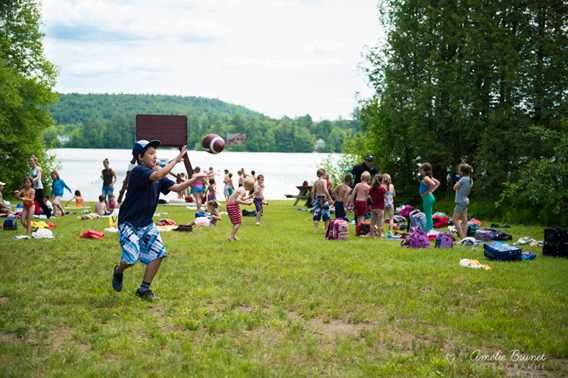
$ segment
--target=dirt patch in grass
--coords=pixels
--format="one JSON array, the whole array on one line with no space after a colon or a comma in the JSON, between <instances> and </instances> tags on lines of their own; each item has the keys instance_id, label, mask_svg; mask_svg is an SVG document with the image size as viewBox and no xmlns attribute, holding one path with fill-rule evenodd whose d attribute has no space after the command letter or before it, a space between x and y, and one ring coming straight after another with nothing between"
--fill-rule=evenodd
<instances>
[{"instance_id":1,"label":"dirt patch in grass","mask_svg":"<svg viewBox=\"0 0 568 378\"><path fill-rule=\"evenodd\" d=\"M254 307L246 305L241 305L237 307L238 310L242 312L250 313L254 311L255 309Z\"/></svg>"},{"instance_id":2,"label":"dirt patch in grass","mask_svg":"<svg viewBox=\"0 0 568 378\"><path fill-rule=\"evenodd\" d=\"M41 339L41 335L33 329L25 332L25 334L19 335L15 333L0 333L0 343L12 344L21 343L26 343L32 345L36 345L40 344Z\"/></svg>"},{"instance_id":3,"label":"dirt patch in grass","mask_svg":"<svg viewBox=\"0 0 568 378\"><path fill-rule=\"evenodd\" d=\"M376 324L376 322L369 322L349 323L339 319L325 320L319 317L307 320L297 313L292 311L287 311L286 314L289 320L302 322L313 332L322 336L332 338L337 336L360 337L362 332L371 330Z\"/></svg>"},{"instance_id":4,"label":"dirt patch in grass","mask_svg":"<svg viewBox=\"0 0 568 378\"><path fill-rule=\"evenodd\" d=\"M4 305L4 304L8 303L9 299L8 297L0 297L0 305Z\"/></svg>"},{"instance_id":5,"label":"dirt patch in grass","mask_svg":"<svg viewBox=\"0 0 568 378\"><path fill-rule=\"evenodd\" d=\"M394 350L396 350L402 353L406 352L409 353L415 349L416 341L417 339L415 335L392 325L383 325L385 326L375 328L375 331L378 335L378 342L376 343L376 347L381 350L388 352Z\"/></svg>"},{"instance_id":6,"label":"dirt patch in grass","mask_svg":"<svg viewBox=\"0 0 568 378\"><path fill-rule=\"evenodd\" d=\"M25 335L20 336L14 333L0 333L0 343L11 344L27 344L36 347L46 346L50 353L58 353L69 347L75 347L82 354L83 354L91 350L90 346L73 337L71 329L64 327L59 327L48 333L41 333L33 329L29 330Z\"/></svg>"},{"instance_id":7,"label":"dirt patch in grass","mask_svg":"<svg viewBox=\"0 0 568 378\"><path fill-rule=\"evenodd\" d=\"M330 321L325 321L320 318L315 318L306 322L309 328L317 333L326 337L335 337L340 336L357 337L361 337L361 332L370 330L373 326L371 323L360 323L354 324L335 319Z\"/></svg>"},{"instance_id":8,"label":"dirt patch in grass","mask_svg":"<svg viewBox=\"0 0 568 378\"><path fill-rule=\"evenodd\" d=\"M85 354L91 349L89 345L75 339L72 334L71 329L64 327L58 327L55 331L50 332L49 339L49 350L52 352L59 352L69 347L76 347L81 354Z\"/></svg>"},{"instance_id":9,"label":"dirt patch in grass","mask_svg":"<svg viewBox=\"0 0 568 378\"><path fill-rule=\"evenodd\" d=\"M505 375L507 377L529 377L533 378L540 377L551 377L555 376L555 375L542 369L542 367L537 365L531 366L512 365L508 365L504 367L506 368Z\"/></svg>"},{"instance_id":10,"label":"dirt patch in grass","mask_svg":"<svg viewBox=\"0 0 568 378\"><path fill-rule=\"evenodd\" d=\"M0 333L0 343L10 344L20 342L22 342L24 339L13 333Z\"/></svg>"},{"instance_id":11,"label":"dirt patch in grass","mask_svg":"<svg viewBox=\"0 0 568 378\"><path fill-rule=\"evenodd\" d=\"M222 301L209 301L206 305L207 310L211 312L222 312L226 310L228 306L226 302Z\"/></svg>"},{"instance_id":12,"label":"dirt patch in grass","mask_svg":"<svg viewBox=\"0 0 568 378\"><path fill-rule=\"evenodd\" d=\"M157 305L150 308L150 313L156 320L157 325L162 331L167 332L175 332L179 329L170 318L168 318L162 306Z\"/></svg>"}]
</instances>

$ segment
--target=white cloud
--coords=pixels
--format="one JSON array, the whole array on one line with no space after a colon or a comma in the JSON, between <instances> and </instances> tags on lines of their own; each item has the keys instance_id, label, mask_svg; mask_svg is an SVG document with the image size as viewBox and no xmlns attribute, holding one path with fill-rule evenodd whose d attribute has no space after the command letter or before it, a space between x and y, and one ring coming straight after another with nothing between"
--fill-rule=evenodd
<instances>
[{"instance_id":1,"label":"white cloud","mask_svg":"<svg viewBox=\"0 0 568 378\"><path fill-rule=\"evenodd\" d=\"M160 1L140 0L43 0L43 21L46 34L46 54L60 69L60 77L56 89L63 92L105 92L177 94L212 97L239 104L275 117L311 114L315 119L324 118L348 117L355 104L355 93L370 94L364 75L358 68L362 61L361 54L365 47L376 42L381 33L376 10L376 0L254 0L246 1L212 0L185 1L179 0Z\"/></svg>"}]
</instances>

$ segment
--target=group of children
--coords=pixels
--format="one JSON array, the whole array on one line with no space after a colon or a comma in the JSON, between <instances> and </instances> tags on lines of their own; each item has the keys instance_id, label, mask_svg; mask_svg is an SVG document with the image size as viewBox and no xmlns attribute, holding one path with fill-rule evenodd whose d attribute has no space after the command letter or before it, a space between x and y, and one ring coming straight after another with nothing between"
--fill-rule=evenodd
<instances>
[{"instance_id":1,"label":"group of children","mask_svg":"<svg viewBox=\"0 0 568 378\"><path fill-rule=\"evenodd\" d=\"M366 170L361 176L361 181L352 188L353 178L352 173L348 173L343 177L343 181L330 192L330 182L325 170L320 168L316 173L318 178L314 183L311 195L313 210L314 231L319 228L319 222L323 219L327 230L330 218L330 207L335 206L335 215L337 219L347 219L347 211L353 210L357 224L362 224L370 213L371 219L369 237L381 237L383 233L383 225L385 216L389 216L389 232L392 232L393 225L392 221L394 213L394 199L396 192L389 174L376 175L371 179L370 173Z\"/></svg>"},{"instance_id":2,"label":"group of children","mask_svg":"<svg viewBox=\"0 0 568 378\"><path fill-rule=\"evenodd\" d=\"M235 189L232 178L233 176L226 168L224 171L223 183L224 183L223 193L225 197L227 214L232 225L232 229L228 239L230 241L238 240L236 235L240 227L242 215L240 205L255 205L256 215L256 224L260 225L261 220L265 203L264 196L264 176L260 175L256 176L254 170L248 175L243 168L238 171L239 180L237 189ZM210 167L205 176L201 172L200 167L195 167L192 177L191 192L196 204L196 210L200 213L202 204L206 203L206 210L215 221L220 219L214 168ZM178 182L183 182L185 176L178 177Z\"/></svg>"},{"instance_id":3,"label":"group of children","mask_svg":"<svg viewBox=\"0 0 568 378\"><path fill-rule=\"evenodd\" d=\"M350 172L345 175L342 182L332 190L329 178L324 169L318 169L316 173L317 179L314 183L311 194L313 214L314 230L319 229L319 222L323 219L326 229L329 223L331 206L335 206L335 215L337 219L347 219L347 211L353 210L357 225L363 224L370 216L369 234L363 236L374 237L382 237L384 233L384 221L388 219L388 232L385 237L391 237L394 229L395 201L396 191L389 173L377 174L372 177L368 170L361 174L360 182L353 187L353 177ZM459 177L453 188L455 192L455 206L453 216L453 222L460 237L464 238L467 234L467 229L469 197L473 183L471 177L473 170L470 165L463 163L458 166ZM430 231L433 227L432 213L436 201L433 193L438 189L440 182L432 175L432 167L430 163L422 163L419 170L419 190L426 219L425 232Z\"/></svg>"}]
</instances>

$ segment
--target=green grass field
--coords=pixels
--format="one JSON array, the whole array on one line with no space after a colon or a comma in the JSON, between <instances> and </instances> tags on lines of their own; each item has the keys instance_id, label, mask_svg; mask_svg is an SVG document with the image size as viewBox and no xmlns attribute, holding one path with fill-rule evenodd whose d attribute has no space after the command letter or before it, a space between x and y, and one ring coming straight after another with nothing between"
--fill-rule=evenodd
<instances>
[{"instance_id":1,"label":"green grass field","mask_svg":"<svg viewBox=\"0 0 568 378\"><path fill-rule=\"evenodd\" d=\"M230 226L226 218L216 227L185 233L162 233L169 254L151 287L160 299L150 304L133 296L142 278L142 265L125 272L125 291L116 294L110 285L112 267L120 257L117 234L107 234L103 240L80 240L80 230L107 228L108 220L80 221L74 215L56 219L56 240L13 240L14 231L0 231L0 376L33 376L366 376L568 376L568 259L544 258L539 251L535 261L510 263L489 262L492 270L482 271L459 267L459 258L475 258L484 262L482 249L465 248L414 250L401 248L398 241L371 240L351 237L349 241L323 241L323 232L314 234L309 213L293 209L290 202L274 201L267 207L262 227L254 226L254 218L244 218L238 242L226 242ZM189 223L194 212L180 207L159 207L159 213L180 223ZM543 228L516 226L509 230L516 237L527 235L542 240ZM515 361L521 357L538 361Z\"/></svg>"}]
</instances>

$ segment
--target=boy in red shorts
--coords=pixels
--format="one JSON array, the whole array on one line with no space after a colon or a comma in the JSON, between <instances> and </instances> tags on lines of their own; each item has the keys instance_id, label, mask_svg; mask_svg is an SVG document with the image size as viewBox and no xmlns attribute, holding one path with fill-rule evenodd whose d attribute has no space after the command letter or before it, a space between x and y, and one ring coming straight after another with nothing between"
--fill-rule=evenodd
<instances>
[{"instance_id":1,"label":"boy in red shorts","mask_svg":"<svg viewBox=\"0 0 568 378\"><path fill-rule=\"evenodd\" d=\"M365 217L368 212L368 204L370 188L369 182L371 177L369 172L365 171L361 176L361 182L357 184L353 190L352 197L351 201L354 203L355 213L356 218L357 216L357 223L361 223L364 221Z\"/></svg>"}]
</instances>

